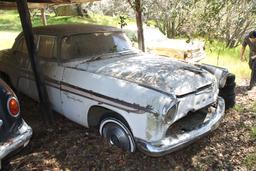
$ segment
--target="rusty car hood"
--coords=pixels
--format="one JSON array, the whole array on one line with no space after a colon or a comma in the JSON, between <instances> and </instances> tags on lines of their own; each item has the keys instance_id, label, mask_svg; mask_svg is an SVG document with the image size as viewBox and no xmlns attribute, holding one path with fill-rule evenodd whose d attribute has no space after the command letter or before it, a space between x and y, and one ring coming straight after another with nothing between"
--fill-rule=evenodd
<instances>
[{"instance_id":1,"label":"rusty car hood","mask_svg":"<svg viewBox=\"0 0 256 171\"><path fill-rule=\"evenodd\" d=\"M109 76L120 79L139 84L141 86L150 88L170 94L174 93L178 96L182 96L199 90L204 87L211 85L214 81L215 77L208 72L200 68L182 61L177 60L164 57L147 54L139 55L125 57L113 58L94 61L87 63L82 63L75 66L78 68L83 69L97 74Z\"/></svg>"}]
</instances>

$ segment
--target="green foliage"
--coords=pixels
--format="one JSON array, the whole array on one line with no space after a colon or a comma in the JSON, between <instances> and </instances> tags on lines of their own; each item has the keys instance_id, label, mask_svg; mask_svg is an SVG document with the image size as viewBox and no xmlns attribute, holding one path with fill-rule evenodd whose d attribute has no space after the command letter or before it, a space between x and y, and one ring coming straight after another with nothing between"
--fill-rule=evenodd
<instances>
[{"instance_id":1,"label":"green foliage","mask_svg":"<svg viewBox=\"0 0 256 171\"><path fill-rule=\"evenodd\" d=\"M253 140L256 140L256 126L254 127L252 127L251 130L251 136Z\"/></svg>"},{"instance_id":2,"label":"green foliage","mask_svg":"<svg viewBox=\"0 0 256 171\"><path fill-rule=\"evenodd\" d=\"M112 16L107 16L96 14L90 14L90 17L72 16L52 16L47 18L47 22L49 25L56 24L60 24L81 23L91 23L105 25L120 27L119 23L121 19L117 16L111 17ZM21 26L19 16L17 12L15 11L1 11L0 9L0 31L7 31L5 30L12 31L19 31L21 30ZM32 23L33 27L39 26L43 25L42 24L40 16L34 16L32 19ZM126 18L128 19L124 20L128 23L134 23L134 20Z\"/></svg>"},{"instance_id":3,"label":"green foliage","mask_svg":"<svg viewBox=\"0 0 256 171\"><path fill-rule=\"evenodd\" d=\"M256 14L256 1L240 0L199 0L181 0L177 1L173 0L157 0L159 1L151 0L141 0L142 4L142 11L144 15L144 22L153 20L155 24L167 37L174 38L186 34L194 37L198 36L206 38L209 40L215 40L217 39L225 42L225 46L230 48L237 47L240 43L244 35L249 31L255 28ZM127 15L133 18L134 14L132 8L126 8L129 7L128 1L108 0L102 0L99 4L106 7L102 14L113 15ZM132 7L134 1L129 1ZM103 8L97 8L99 11Z\"/></svg>"},{"instance_id":4,"label":"green foliage","mask_svg":"<svg viewBox=\"0 0 256 171\"><path fill-rule=\"evenodd\" d=\"M252 106L252 113L253 111L256 115L256 102L254 102Z\"/></svg>"},{"instance_id":5,"label":"green foliage","mask_svg":"<svg viewBox=\"0 0 256 171\"><path fill-rule=\"evenodd\" d=\"M0 10L0 30L7 31L5 30L13 31L17 31L21 30L20 19L18 13L15 11L4 11Z\"/></svg>"},{"instance_id":6,"label":"green foliage","mask_svg":"<svg viewBox=\"0 0 256 171\"><path fill-rule=\"evenodd\" d=\"M123 16L118 17L120 18L120 22L117 24L120 24L121 29L122 28L127 25L126 21L127 17Z\"/></svg>"},{"instance_id":7,"label":"green foliage","mask_svg":"<svg viewBox=\"0 0 256 171\"><path fill-rule=\"evenodd\" d=\"M226 48L225 43L223 42L217 41L213 41L210 43L211 42L207 42L206 46L207 58L205 58L202 62L226 68L237 76L237 82L240 82L241 79L248 79L250 76L250 70L248 64L248 62L241 62L240 59L240 46L235 48L229 49L231 48ZM248 50L246 53L248 57Z\"/></svg>"},{"instance_id":8,"label":"green foliage","mask_svg":"<svg viewBox=\"0 0 256 171\"><path fill-rule=\"evenodd\" d=\"M244 111L244 107L242 105L236 104L234 108L236 111L240 113Z\"/></svg>"},{"instance_id":9,"label":"green foliage","mask_svg":"<svg viewBox=\"0 0 256 171\"><path fill-rule=\"evenodd\" d=\"M207 42L206 46L207 58L202 62L228 68L230 72L235 73L238 79L237 81L239 82L239 79L249 78L250 72L247 62L240 62L239 55L240 47L238 47L231 49L226 48L225 42L215 41ZM47 19L48 24L57 24L80 23L92 23L120 27L120 18L117 16L106 16L99 14L95 13L91 13L89 18L85 17L75 16L63 16L55 17L57 16L52 16ZM16 11L0 11L0 31L6 30L11 31L20 31L21 29L20 20L18 15ZM38 16L34 16L32 20L34 26L42 26L41 18ZM8 42L3 45L1 43L1 49L10 47L14 40ZM129 18L125 15L125 22L128 24L135 23L134 19ZM154 25L156 24L155 20L148 20L148 25ZM18 33L14 34L15 35Z\"/></svg>"},{"instance_id":10,"label":"green foliage","mask_svg":"<svg viewBox=\"0 0 256 171\"><path fill-rule=\"evenodd\" d=\"M251 170L256 169L256 153L251 154L247 155L243 162L243 163L247 168L247 169Z\"/></svg>"},{"instance_id":11,"label":"green foliage","mask_svg":"<svg viewBox=\"0 0 256 171\"><path fill-rule=\"evenodd\" d=\"M243 163L249 170L253 170L256 169L256 152L255 152L251 154L249 154L247 155L243 162ZM252 140L255 141L256 139L256 126L252 126L254 127L251 127L250 134Z\"/></svg>"}]
</instances>

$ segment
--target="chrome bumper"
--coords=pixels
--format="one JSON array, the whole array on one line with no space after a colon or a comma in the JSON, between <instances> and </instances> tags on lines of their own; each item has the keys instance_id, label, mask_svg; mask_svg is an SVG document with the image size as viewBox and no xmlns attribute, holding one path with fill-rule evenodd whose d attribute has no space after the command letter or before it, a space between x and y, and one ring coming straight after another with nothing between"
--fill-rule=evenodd
<instances>
[{"instance_id":1,"label":"chrome bumper","mask_svg":"<svg viewBox=\"0 0 256 171\"><path fill-rule=\"evenodd\" d=\"M217 128L220 122L224 116L225 110L225 104L224 100L220 97L218 97L216 110L213 112L211 118L204 124L200 127L189 132L186 132L175 137L166 137L156 142L146 142L142 140L137 140L137 146L140 150L148 155L155 157L162 156L177 150L193 142L198 139L204 135Z\"/></svg>"},{"instance_id":2,"label":"chrome bumper","mask_svg":"<svg viewBox=\"0 0 256 171\"><path fill-rule=\"evenodd\" d=\"M24 147L28 144L30 139L32 135L32 128L26 124L26 123L23 119L22 124L19 128L16 134L17 134L17 136L13 138L9 139L5 142L2 144L0 144L0 170L1 168L1 160L9 154L14 151L20 148Z\"/></svg>"}]
</instances>

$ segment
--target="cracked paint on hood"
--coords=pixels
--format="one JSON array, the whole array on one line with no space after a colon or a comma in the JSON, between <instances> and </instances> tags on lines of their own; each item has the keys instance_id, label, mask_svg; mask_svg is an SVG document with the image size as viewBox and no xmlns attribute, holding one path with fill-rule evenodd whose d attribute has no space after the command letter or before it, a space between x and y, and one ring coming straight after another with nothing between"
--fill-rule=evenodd
<instances>
[{"instance_id":1,"label":"cracked paint on hood","mask_svg":"<svg viewBox=\"0 0 256 171\"><path fill-rule=\"evenodd\" d=\"M195 66L194 65L164 57L146 54L144 55L138 55L131 57L126 57L110 58L110 59L94 61L89 64L81 63L81 65L77 65L77 68L85 69L91 72L98 74L105 75L128 81L137 83L141 85L146 87L150 87L169 94L175 93L175 95L179 96L193 92L205 86L212 84L215 78L208 72Z\"/></svg>"}]
</instances>

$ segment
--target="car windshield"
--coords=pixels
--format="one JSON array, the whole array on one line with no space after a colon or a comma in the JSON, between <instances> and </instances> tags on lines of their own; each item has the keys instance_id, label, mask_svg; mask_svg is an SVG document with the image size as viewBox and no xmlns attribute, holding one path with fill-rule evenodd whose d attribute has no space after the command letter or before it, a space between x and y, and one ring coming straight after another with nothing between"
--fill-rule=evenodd
<instances>
[{"instance_id":1,"label":"car windshield","mask_svg":"<svg viewBox=\"0 0 256 171\"><path fill-rule=\"evenodd\" d=\"M61 55L62 59L67 60L67 59L84 58L90 59L90 58L104 54L109 53L119 52L123 52L132 49L131 43L129 39L126 37L124 33L118 32L106 32L102 33L98 33L82 34L67 36L62 39Z\"/></svg>"}]
</instances>

